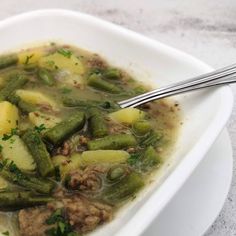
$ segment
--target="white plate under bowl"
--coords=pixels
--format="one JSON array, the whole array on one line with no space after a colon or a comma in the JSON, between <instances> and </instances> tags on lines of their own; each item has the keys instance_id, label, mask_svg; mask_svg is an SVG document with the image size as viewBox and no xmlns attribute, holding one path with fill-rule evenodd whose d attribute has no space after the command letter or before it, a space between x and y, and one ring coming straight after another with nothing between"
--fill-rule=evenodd
<instances>
[{"instance_id":1,"label":"white plate under bowl","mask_svg":"<svg viewBox=\"0 0 236 236\"><path fill-rule=\"evenodd\" d=\"M53 40L65 42L98 53L115 66L122 67L133 75L139 80L157 87L188 78L212 70L209 66L186 54L133 32L91 16L77 12L62 10L39 10L9 18L0 22L0 52L12 50L38 42ZM146 188L135 200L122 209L113 221L92 233L92 235L101 236L117 235L122 236L136 236L141 234L161 211L180 188L200 162L224 126L231 113L233 100L232 92L228 86L210 89L185 95L181 95L175 98L181 105L183 112L183 123L176 146L172 156L162 167L151 185Z\"/></svg>"},{"instance_id":2,"label":"white plate under bowl","mask_svg":"<svg viewBox=\"0 0 236 236\"><path fill-rule=\"evenodd\" d=\"M142 235L147 236L199 236L203 235L212 224L218 215L223 206L231 184L233 168L233 160L231 142L228 134L226 130L224 130L217 139L194 172L178 192L161 213Z\"/></svg>"}]
</instances>

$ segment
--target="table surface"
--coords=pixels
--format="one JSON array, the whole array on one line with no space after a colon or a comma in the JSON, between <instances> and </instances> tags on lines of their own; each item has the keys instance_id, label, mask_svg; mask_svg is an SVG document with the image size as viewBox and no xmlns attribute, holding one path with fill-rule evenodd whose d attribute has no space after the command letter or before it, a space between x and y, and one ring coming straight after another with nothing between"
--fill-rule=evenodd
<instances>
[{"instance_id":1,"label":"table surface","mask_svg":"<svg viewBox=\"0 0 236 236\"><path fill-rule=\"evenodd\" d=\"M19 13L31 10L47 8L63 8L82 11L102 18L138 32L191 54L212 66L218 68L236 62L236 0L174 0L170 1L154 0L99 0L49 0L42 0L38 1L30 0L1 0L1 4L0 19ZM217 219L205 235L206 236L236 236L236 230L236 151L236 106L235 104L232 116L228 123L227 127L230 134L234 151L234 174L231 188L223 209ZM236 86L232 86L234 94L236 94Z\"/></svg>"}]
</instances>

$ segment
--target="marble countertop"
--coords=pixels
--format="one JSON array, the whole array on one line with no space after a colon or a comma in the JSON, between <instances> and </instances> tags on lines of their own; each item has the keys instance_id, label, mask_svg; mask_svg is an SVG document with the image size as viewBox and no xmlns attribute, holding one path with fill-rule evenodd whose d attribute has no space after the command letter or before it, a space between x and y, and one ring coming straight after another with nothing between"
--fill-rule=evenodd
<instances>
[{"instance_id":1,"label":"marble countertop","mask_svg":"<svg viewBox=\"0 0 236 236\"><path fill-rule=\"evenodd\" d=\"M1 4L0 19L19 13L35 9L52 8L62 8L82 11L102 18L133 30L191 54L216 68L236 62L236 0L174 0L170 1L156 0L93 0L42 0L38 1L30 0L1 0ZM234 154L234 172L233 179L230 191L222 211L212 226L204 236L236 236L236 140L236 104L227 126L232 142ZM236 95L236 86L231 86L235 95Z\"/></svg>"}]
</instances>

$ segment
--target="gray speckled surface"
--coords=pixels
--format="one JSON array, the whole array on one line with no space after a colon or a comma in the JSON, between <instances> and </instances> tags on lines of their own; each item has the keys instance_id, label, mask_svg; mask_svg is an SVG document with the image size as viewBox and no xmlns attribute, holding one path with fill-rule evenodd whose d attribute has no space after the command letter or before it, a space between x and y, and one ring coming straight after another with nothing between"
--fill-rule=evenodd
<instances>
[{"instance_id":1,"label":"gray speckled surface","mask_svg":"<svg viewBox=\"0 0 236 236\"><path fill-rule=\"evenodd\" d=\"M0 5L1 9L0 14L0 19L22 12L35 9L50 8L63 8L83 11L121 25L175 47L193 55L216 68L236 62L236 0L168 0L164 1L160 0L82 0L42 0L38 1L30 0L1 0ZM236 236L236 165L234 161L234 176L229 195L225 203L224 207L216 221L208 231L205 236ZM234 160L236 159L236 127L235 123L236 111L235 105L228 127L234 149ZM236 93L236 86L232 86L235 95Z\"/></svg>"}]
</instances>

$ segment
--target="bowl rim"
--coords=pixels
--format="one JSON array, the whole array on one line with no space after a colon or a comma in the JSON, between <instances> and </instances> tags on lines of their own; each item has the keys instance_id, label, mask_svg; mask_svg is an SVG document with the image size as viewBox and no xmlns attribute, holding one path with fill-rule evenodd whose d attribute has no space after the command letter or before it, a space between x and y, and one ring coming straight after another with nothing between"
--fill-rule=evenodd
<instances>
[{"instance_id":1,"label":"bowl rim","mask_svg":"<svg viewBox=\"0 0 236 236\"><path fill-rule=\"evenodd\" d=\"M114 235L119 236L127 235L127 232L133 233L129 235L140 235L164 208L186 181L204 157L208 150L222 130L230 116L233 108L233 94L231 88L227 85L216 88L216 93L220 95L221 100L218 111L214 120L203 133L201 137L185 156L184 160L180 161L163 183L152 193L150 197L124 226ZM26 12L13 16L7 18L0 21L0 30L21 20L28 20L34 17L56 16L67 17L72 17L85 20L89 22L95 23L111 31L139 42L139 43L143 43L166 54L170 54L175 57L177 61L187 61L195 66L202 73L209 72L214 69L205 63L186 53L153 39L147 37L135 32L110 22L106 21L94 16L76 11L54 8L56 9L43 9ZM227 103L227 107L223 105Z\"/></svg>"}]
</instances>

